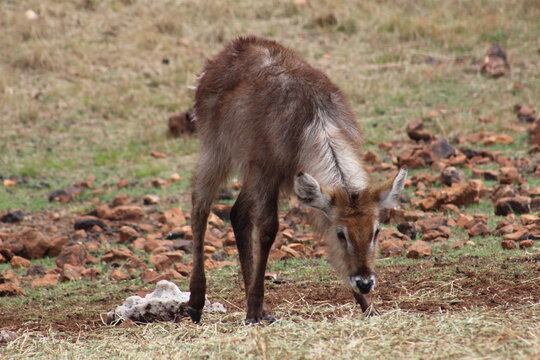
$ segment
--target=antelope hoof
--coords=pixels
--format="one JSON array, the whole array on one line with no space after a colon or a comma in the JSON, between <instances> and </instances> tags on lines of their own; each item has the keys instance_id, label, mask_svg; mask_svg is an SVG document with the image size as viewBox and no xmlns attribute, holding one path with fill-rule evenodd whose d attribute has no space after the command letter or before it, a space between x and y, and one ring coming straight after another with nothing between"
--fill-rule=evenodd
<instances>
[{"instance_id":1,"label":"antelope hoof","mask_svg":"<svg viewBox=\"0 0 540 360\"><path fill-rule=\"evenodd\" d=\"M372 306L370 306L364 313L365 316L367 317L380 316L381 314L377 309Z\"/></svg>"},{"instance_id":2,"label":"antelope hoof","mask_svg":"<svg viewBox=\"0 0 540 360\"><path fill-rule=\"evenodd\" d=\"M248 318L244 321L245 325L247 325L260 324L264 322L264 323L271 324L277 321L277 320L274 316L267 314L263 315L265 316L260 317Z\"/></svg>"},{"instance_id":3,"label":"antelope hoof","mask_svg":"<svg viewBox=\"0 0 540 360\"><path fill-rule=\"evenodd\" d=\"M202 311L201 310L197 310L193 308L188 306L186 310L192 321L194 323L198 324L200 321L202 315Z\"/></svg>"}]
</instances>

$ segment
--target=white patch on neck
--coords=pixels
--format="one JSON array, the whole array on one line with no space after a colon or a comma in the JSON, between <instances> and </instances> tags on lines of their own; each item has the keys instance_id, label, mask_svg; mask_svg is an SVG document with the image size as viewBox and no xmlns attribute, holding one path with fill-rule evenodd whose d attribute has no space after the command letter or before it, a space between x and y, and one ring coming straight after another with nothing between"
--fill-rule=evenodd
<instances>
[{"instance_id":1,"label":"white patch on neck","mask_svg":"<svg viewBox=\"0 0 540 360\"><path fill-rule=\"evenodd\" d=\"M302 169L317 179L321 185L331 189L342 187L352 191L359 191L366 188L368 184L368 178L360 160L353 147L347 142L342 133L331 118L320 109L317 114L318 118L314 120L310 126L305 130L301 157Z\"/></svg>"}]
</instances>

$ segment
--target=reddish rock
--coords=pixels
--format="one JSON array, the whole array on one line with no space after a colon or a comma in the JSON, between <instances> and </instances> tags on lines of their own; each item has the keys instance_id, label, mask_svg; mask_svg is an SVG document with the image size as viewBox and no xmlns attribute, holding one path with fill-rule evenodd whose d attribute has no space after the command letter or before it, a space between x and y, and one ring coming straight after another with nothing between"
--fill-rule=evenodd
<instances>
[{"instance_id":1,"label":"reddish rock","mask_svg":"<svg viewBox=\"0 0 540 360\"><path fill-rule=\"evenodd\" d=\"M173 262L170 258L166 256L161 254L157 254L150 257L149 262L155 266L156 270L161 271L171 268L173 266Z\"/></svg>"},{"instance_id":2,"label":"reddish rock","mask_svg":"<svg viewBox=\"0 0 540 360\"><path fill-rule=\"evenodd\" d=\"M450 186L455 183L461 183L464 181L465 177L464 172L454 167L447 167L441 172L440 179L441 183L445 185Z\"/></svg>"},{"instance_id":3,"label":"reddish rock","mask_svg":"<svg viewBox=\"0 0 540 360\"><path fill-rule=\"evenodd\" d=\"M442 226L446 226L447 224L447 218L443 216L436 216L428 218L417 221L416 225L419 230L423 232L428 231L426 230L436 229L440 228Z\"/></svg>"},{"instance_id":4,"label":"reddish rock","mask_svg":"<svg viewBox=\"0 0 540 360\"><path fill-rule=\"evenodd\" d=\"M211 212L208 218L208 224L215 227L221 228L225 225L224 224L223 220L218 217L217 215L212 212Z\"/></svg>"},{"instance_id":5,"label":"reddish rock","mask_svg":"<svg viewBox=\"0 0 540 360\"><path fill-rule=\"evenodd\" d=\"M287 258L288 254L284 251L279 249L273 248L272 248L269 255L269 259L274 261L277 260L281 260Z\"/></svg>"},{"instance_id":6,"label":"reddish rock","mask_svg":"<svg viewBox=\"0 0 540 360\"><path fill-rule=\"evenodd\" d=\"M482 222L475 222L470 226L469 226L467 230L469 237L472 237L484 235L488 235L491 233L490 232L486 224Z\"/></svg>"},{"instance_id":7,"label":"reddish rock","mask_svg":"<svg viewBox=\"0 0 540 360\"><path fill-rule=\"evenodd\" d=\"M404 241L403 241L399 239L386 239L382 241L380 241L378 246L381 253L381 256L386 257L384 258L391 257L400 256L404 251Z\"/></svg>"},{"instance_id":8,"label":"reddish rock","mask_svg":"<svg viewBox=\"0 0 540 360\"><path fill-rule=\"evenodd\" d=\"M527 239L529 240L523 240L519 242L519 245L521 249L528 248L532 248L534 245L533 240Z\"/></svg>"},{"instance_id":9,"label":"reddish rock","mask_svg":"<svg viewBox=\"0 0 540 360\"><path fill-rule=\"evenodd\" d=\"M130 242L134 240L139 237L139 234L136 230L129 226L122 226L119 230L119 242L121 243Z\"/></svg>"},{"instance_id":10,"label":"reddish rock","mask_svg":"<svg viewBox=\"0 0 540 360\"><path fill-rule=\"evenodd\" d=\"M519 174L519 170L515 167L501 167L499 170L500 175L499 176L499 180L501 184L521 183L522 181Z\"/></svg>"},{"instance_id":11,"label":"reddish rock","mask_svg":"<svg viewBox=\"0 0 540 360\"><path fill-rule=\"evenodd\" d=\"M15 296L25 295L24 294L24 292L21 287L13 283L2 283L4 284L0 284L0 297Z\"/></svg>"},{"instance_id":12,"label":"reddish rock","mask_svg":"<svg viewBox=\"0 0 540 360\"><path fill-rule=\"evenodd\" d=\"M301 254L297 251L290 247L285 245L284 245L279 249L286 253L288 258L300 258L301 256Z\"/></svg>"},{"instance_id":13,"label":"reddish rock","mask_svg":"<svg viewBox=\"0 0 540 360\"><path fill-rule=\"evenodd\" d=\"M52 287L57 285L58 281L58 275L56 274L46 274L43 278L39 278L32 281L31 285L33 288L44 287Z\"/></svg>"},{"instance_id":14,"label":"reddish rock","mask_svg":"<svg viewBox=\"0 0 540 360\"><path fill-rule=\"evenodd\" d=\"M505 240L501 242L501 245L503 249L508 250L516 249L517 247L516 242L512 240Z\"/></svg>"},{"instance_id":15,"label":"reddish rock","mask_svg":"<svg viewBox=\"0 0 540 360\"><path fill-rule=\"evenodd\" d=\"M508 215L512 212L519 214L528 213L530 212L530 208L531 198L522 196L517 196L513 197L502 198L497 201L495 207L495 215L504 216Z\"/></svg>"},{"instance_id":16,"label":"reddish rock","mask_svg":"<svg viewBox=\"0 0 540 360\"><path fill-rule=\"evenodd\" d=\"M143 197L143 201L144 205L155 205L159 203L160 199L157 195L148 194Z\"/></svg>"},{"instance_id":17,"label":"reddish rock","mask_svg":"<svg viewBox=\"0 0 540 360\"><path fill-rule=\"evenodd\" d=\"M64 265L61 276L61 280L64 281L74 281L81 280L83 271L86 270L83 266L75 266L68 264L64 264Z\"/></svg>"},{"instance_id":18,"label":"reddish rock","mask_svg":"<svg viewBox=\"0 0 540 360\"><path fill-rule=\"evenodd\" d=\"M427 256L430 256L432 253L432 248L430 244L421 240L416 240L407 250L407 257L415 259Z\"/></svg>"},{"instance_id":19,"label":"reddish rock","mask_svg":"<svg viewBox=\"0 0 540 360\"><path fill-rule=\"evenodd\" d=\"M78 218L77 218L74 223L74 229L76 230L80 230L89 231L94 228L97 227L101 228L101 229L105 230L107 227L103 220L93 216L83 216Z\"/></svg>"},{"instance_id":20,"label":"reddish rock","mask_svg":"<svg viewBox=\"0 0 540 360\"><path fill-rule=\"evenodd\" d=\"M17 268L30 267L31 263L29 260L19 256L15 256L11 259L10 263L13 268Z\"/></svg>"},{"instance_id":21,"label":"reddish rock","mask_svg":"<svg viewBox=\"0 0 540 360\"><path fill-rule=\"evenodd\" d=\"M434 137L430 133L424 130L422 130L424 124L422 120L408 122L406 130L408 135L410 139L417 141L428 141L432 139Z\"/></svg>"},{"instance_id":22,"label":"reddish rock","mask_svg":"<svg viewBox=\"0 0 540 360\"><path fill-rule=\"evenodd\" d=\"M435 242L448 240L448 239L451 235L451 230L446 226L441 226L440 228L434 229L427 230L427 231L423 233L422 238L425 241Z\"/></svg>"},{"instance_id":23,"label":"reddish rock","mask_svg":"<svg viewBox=\"0 0 540 360\"><path fill-rule=\"evenodd\" d=\"M23 244L25 257L32 259L35 259L44 257L49 247L49 242L47 238L40 232L36 230L29 228L25 228L17 235L17 239Z\"/></svg>"},{"instance_id":24,"label":"reddish rock","mask_svg":"<svg viewBox=\"0 0 540 360\"><path fill-rule=\"evenodd\" d=\"M493 44L488 50L485 57L480 70L482 74L495 78L503 76L510 70L510 66L507 60L506 54L498 44Z\"/></svg>"},{"instance_id":25,"label":"reddish rock","mask_svg":"<svg viewBox=\"0 0 540 360\"><path fill-rule=\"evenodd\" d=\"M509 234L504 235L503 238L505 240L510 240L515 241L524 240L528 238L529 232L527 229L521 229L517 231Z\"/></svg>"},{"instance_id":26,"label":"reddish rock","mask_svg":"<svg viewBox=\"0 0 540 360\"><path fill-rule=\"evenodd\" d=\"M442 203L449 204L453 204L457 206L466 206L472 203L478 203L480 199L481 189L482 188L478 188L478 184L472 181L467 184L463 183L458 183L454 184L449 188L441 191L438 196L438 200Z\"/></svg>"},{"instance_id":27,"label":"reddish rock","mask_svg":"<svg viewBox=\"0 0 540 360\"><path fill-rule=\"evenodd\" d=\"M513 197L517 195L516 191L514 189L511 185L505 184L495 187L495 188L491 195L492 200L497 200L502 198Z\"/></svg>"},{"instance_id":28,"label":"reddish rock","mask_svg":"<svg viewBox=\"0 0 540 360\"><path fill-rule=\"evenodd\" d=\"M178 114L171 115L168 120L169 135L175 137L186 136L191 135L195 133L195 123L192 113L192 109Z\"/></svg>"},{"instance_id":29,"label":"reddish rock","mask_svg":"<svg viewBox=\"0 0 540 360\"><path fill-rule=\"evenodd\" d=\"M172 228L184 225L186 223L186 219L183 210L179 208L173 208L171 209L162 211L161 215L159 219L159 222Z\"/></svg>"},{"instance_id":30,"label":"reddish rock","mask_svg":"<svg viewBox=\"0 0 540 360\"><path fill-rule=\"evenodd\" d=\"M133 257L134 257L134 255L129 249L125 248L113 248L102 256L101 261L109 263L109 262L120 261L125 261Z\"/></svg>"},{"instance_id":31,"label":"reddish rock","mask_svg":"<svg viewBox=\"0 0 540 360\"><path fill-rule=\"evenodd\" d=\"M189 266L180 262L176 262L174 265L174 269L183 276L189 276L191 272L192 268Z\"/></svg>"},{"instance_id":32,"label":"reddish rock","mask_svg":"<svg viewBox=\"0 0 540 360\"><path fill-rule=\"evenodd\" d=\"M172 280L179 280L185 278L181 274L176 271L172 269L168 269L170 270L167 270L162 274L152 279L150 279L146 282L154 284L162 280L167 280L171 281Z\"/></svg>"},{"instance_id":33,"label":"reddish rock","mask_svg":"<svg viewBox=\"0 0 540 360\"><path fill-rule=\"evenodd\" d=\"M111 272L109 276L110 279L116 281L120 281L129 279L130 277L129 275L118 268L117 268L112 271Z\"/></svg>"},{"instance_id":34,"label":"reddish rock","mask_svg":"<svg viewBox=\"0 0 540 360\"><path fill-rule=\"evenodd\" d=\"M111 218L112 216L110 207L107 205L100 205L102 206L98 206L95 211L98 218L105 219Z\"/></svg>"},{"instance_id":35,"label":"reddish rock","mask_svg":"<svg viewBox=\"0 0 540 360\"><path fill-rule=\"evenodd\" d=\"M113 208L107 217L110 220L116 220L120 221L124 220L131 220L136 221L142 219L144 216L144 212L142 208L138 206L123 205Z\"/></svg>"},{"instance_id":36,"label":"reddish rock","mask_svg":"<svg viewBox=\"0 0 540 360\"><path fill-rule=\"evenodd\" d=\"M129 197L128 195L124 193L120 193L115 196L112 201L112 207L115 207L127 205L129 204Z\"/></svg>"},{"instance_id":37,"label":"reddish rock","mask_svg":"<svg viewBox=\"0 0 540 360\"><path fill-rule=\"evenodd\" d=\"M71 243L64 246L61 252L58 256L56 260L56 265L61 268L66 264L69 264L75 266L84 266L87 260L88 255L86 250L83 244L79 243Z\"/></svg>"},{"instance_id":38,"label":"reddish rock","mask_svg":"<svg viewBox=\"0 0 540 360\"><path fill-rule=\"evenodd\" d=\"M204 252L210 254L214 253L216 250L216 248L212 246L208 245L204 245Z\"/></svg>"},{"instance_id":39,"label":"reddish rock","mask_svg":"<svg viewBox=\"0 0 540 360\"><path fill-rule=\"evenodd\" d=\"M229 221L230 219L230 213L232 209L232 205L224 204L214 204L211 209L214 214L215 214L221 219L225 221Z\"/></svg>"},{"instance_id":40,"label":"reddish rock","mask_svg":"<svg viewBox=\"0 0 540 360\"><path fill-rule=\"evenodd\" d=\"M444 159L456 155L456 152L454 148L450 145L446 139L440 139L432 142L429 146L429 151L434 155L433 159Z\"/></svg>"},{"instance_id":41,"label":"reddish rock","mask_svg":"<svg viewBox=\"0 0 540 360\"><path fill-rule=\"evenodd\" d=\"M530 123L534 122L536 119L536 111L528 106L517 104L514 107L514 111L517 116L518 120L525 122Z\"/></svg>"},{"instance_id":42,"label":"reddish rock","mask_svg":"<svg viewBox=\"0 0 540 360\"><path fill-rule=\"evenodd\" d=\"M61 252L63 247L68 243L69 239L67 236L55 236L50 239L49 243L49 247L47 252L47 256L51 257L55 257L59 255Z\"/></svg>"},{"instance_id":43,"label":"reddish rock","mask_svg":"<svg viewBox=\"0 0 540 360\"><path fill-rule=\"evenodd\" d=\"M1 271L0 274L0 284L9 283L16 284L14 285L18 285L20 284L20 280L15 271L11 270L7 270L5 271Z\"/></svg>"},{"instance_id":44,"label":"reddish rock","mask_svg":"<svg viewBox=\"0 0 540 360\"><path fill-rule=\"evenodd\" d=\"M175 262L179 262L183 259L184 255L184 252L182 251L169 251L161 253L161 255L167 256L171 261Z\"/></svg>"},{"instance_id":45,"label":"reddish rock","mask_svg":"<svg viewBox=\"0 0 540 360\"><path fill-rule=\"evenodd\" d=\"M375 153L371 151L369 151L365 153L364 158L364 162L370 164L378 164L381 162L381 158Z\"/></svg>"},{"instance_id":46,"label":"reddish rock","mask_svg":"<svg viewBox=\"0 0 540 360\"><path fill-rule=\"evenodd\" d=\"M147 271L143 271L140 276L142 281L145 283L149 283L160 275L160 274L153 270L145 270Z\"/></svg>"},{"instance_id":47,"label":"reddish rock","mask_svg":"<svg viewBox=\"0 0 540 360\"><path fill-rule=\"evenodd\" d=\"M82 278L86 280L96 280L100 272L100 270L96 268L86 268L88 269L84 269L81 273Z\"/></svg>"}]
</instances>

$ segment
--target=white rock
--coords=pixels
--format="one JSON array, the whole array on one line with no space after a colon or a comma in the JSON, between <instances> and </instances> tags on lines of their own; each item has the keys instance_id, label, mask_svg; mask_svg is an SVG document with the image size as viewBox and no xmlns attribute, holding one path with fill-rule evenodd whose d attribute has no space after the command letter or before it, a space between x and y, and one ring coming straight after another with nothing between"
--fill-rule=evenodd
<instances>
[{"instance_id":1,"label":"white rock","mask_svg":"<svg viewBox=\"0 0 540 360\"><path fill-rule=\"evenodd\" d=\"M190 292L183 292L172 282L166 280L162 280L157 283L156 288L153 292L148 294L143 299L139 296L131 296L126 299L124 303L108 314L108 323L120 320L129 320L146 323L157 321L178 321L182 318L188 316L186 312L187 304L190 296ZM221 303L211 303L207 298L203 311L211 313L224 313L227 311Z\"/></svg>"}]
</instances>

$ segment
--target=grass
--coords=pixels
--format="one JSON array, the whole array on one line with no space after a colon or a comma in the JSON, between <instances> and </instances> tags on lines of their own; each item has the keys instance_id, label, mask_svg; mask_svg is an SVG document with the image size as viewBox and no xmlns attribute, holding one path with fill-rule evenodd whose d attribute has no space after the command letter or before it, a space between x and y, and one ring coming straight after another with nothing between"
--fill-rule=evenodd
<instances>
[{"instance_id":1,"label":"grass","mask_svg":"<svg viewBox=\"0 0 540 360\"><path fill-rule=\"evenodd\" d=\"M186 324L156 324L127 329L108 329L74 341L67 341L53 332L46 335L29 333L7 347L13 359L32 358L40 359L49 357L91 359L119 358L142 359L151 354L153 358L162 359L179 356L197 359L236 359L240 357L248 359L326 359L338 355L342 359L373 358L396 358L405 359L428 358L442 359L459 358L523 359L537 357L539 350L538 305L529 308L506 312L487 313L467 312L456 314L437 314L431 315L413 314L395 310L377 318L363 319L352 313L331 321L314 322L309 319L309 314L294 316L267 327L239 327L236 313L221 319L213 319L212 325L197 326ZM530 312L538 314L531 318ZM450 341L454 346L448 347Z\"/></svg>"},{"instance_id":2,"label":"grass","mask_svg":"<svg viewBox=\"0 0 540 360\"><path fill-rule=\"evenodd\" d=\"M107 0L54 1L25 0L0 2L0 23L5 32L0 38L0 60L0 179L16 179L18 186L11 188L0 187L0 211L19 208L25 211L64 211L79 213L90 208L90 201L108 202L121 191L135 200L150 192L161 196L163 207L181 206L188 210L189 179L193 171L198 145L197 138L173 139L166 136L167 116L192 106L193 92L189 89L207 58L236 36L250 34L273 38L294 49L315 66L325 71L349 98L365 133L365 148L382 155L378 143L405 137L405 125L437 109L440 114L427 122L431 132L448 139L482 130L509 133L516 141L511 145L471 146L514 156L527 156L528 141L525 130L507 128L516 122L512 109L517 102L537 109L540 90L539 20L540 10L535 0L430 1L393 0L354 2L344 0L302 1L284 0L193 1ZM540 309L538 304L469 308L458 311L434 313L400 310L397 303L381 317L364 320L351 305L308 305L302 300L282 304L276 309L281 321L268 327L241 327L243 313L234 311L224 316L208 316L201 327L186 323L114 328L85 325L61 310L76 308L75 314L97 321L105 307L104 298L117 302L143 286L138 279L118 284L101 281L63 283L53 290L27 290L27 297L3 299L0 309L20 309L32 324L44 325L38 330L23 330L18 340L0 348L0 358L167 358L177 356L193 358L459 358L537 358L540 354ZM532 266L515 260L537 255L538 250L500 252L499 237L478 237L461 249L435 248L431 260L379 259L380 269L403 268L407 279L429 279L426 288L402 296L411 303L431 300L458 301L463 292L448 290L459 276L454 265L476 256L480 265L460 263L459 270L479 275L490 274L510 283L515 276L533 281L538 276ZM294 284L339 283L324 260L298 260L274 263L270 269ZM511 73L494 81L478 74L478 62L492 42L498 42L507 52L512 68ZM88 190L69 205L50 204L47 199L50 192L92 176L100 195ZM210 294L222 298L238 290L237 267L210 272ZM80 334L47 328L36 310L44 310L66 326L81 326ZM183 180L163 189L150 186L152 178L165 178L178 172ZM492 204L485 198L480 204L468 207L465 212L493 214ZM29 21L23 13L33 9L41 18ZM486 125L478 122L478 116L493 116L494 122ZM459 229L453 228L452 241L467 236ZM168 154L163 160L150 157L151 150ZM528 186L540 186L539 178L528 177ZM127 178L131 186L119 189L114 185ZM54 259L32 261L52 268ZM489 216L491 229L501 218ZM10 267L0 263L0 271Z\"/></svg>"},{"instance_id":3,"label":"grass","mask_svg":"<svg viewBox=\"0 0 540 360\"><path fill-rule=\"evenodd\" d=\"M114 0L43 3L29 0L22 2L3 2L0 22L12 30L0 40L0 46L14 50L0 54L0 127L0 174L5 178L44 179L48 183L68 184L94 174L98 183L110 181L114 176L147 179L160 176L181 164L181 172L192 172L192 163L185 164L184 157L193 155L197 148L196 140L178 140L165 137L167 116L192 106L192 85L205 60L233 37L249 33L281 40L326 72L347 94L365 129L367 150L375 150L379 142L395 138L395 133L402 133L405 124L435 108L445 108L446 114L438 123L437 132L449 138L478 127L475 117L480 114L496 116L497 120L492 129L499 131L508 123L514 103L534 104L539 88L537 41L535 35L540 29L537 19L540 11L533 1L524 0L511 4L501 1L421 3L388 1L354 4L344 1L324 1L303 5L287 0L260 1L244 0L228 4L215 2L202 6L194 1L163 3L140 0L126 1ZM471 69L473 59L481 58L488 44L498 41L507 51L513 67L511 75L495 81L484 78ZM13 200L0 202L0 209L29 206L25 198L37 199L23 189L15 188ZM155 161L147 156L151 150L165 151L170 157ZM522 139L511 146L501 149L509 153L524 148ZM33 22L24 16L26 9L32 9L41 17ZM439 61L435 66L425 61L428 56ZM464 63L453 62L459 56L466 58ZM47 206L39 201L35 209ZM522 84L516 92L514 83Z\"/></svg>"}]
</instances>

